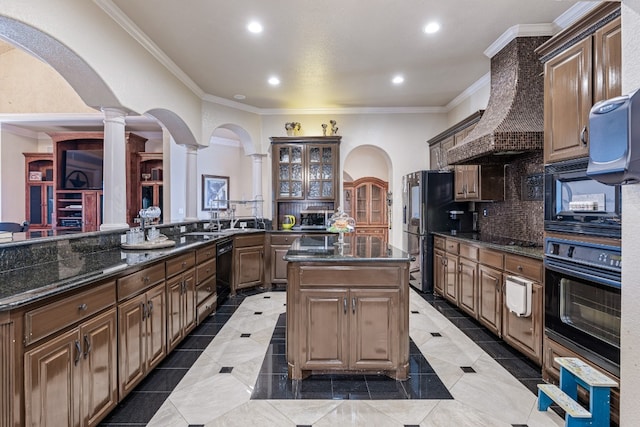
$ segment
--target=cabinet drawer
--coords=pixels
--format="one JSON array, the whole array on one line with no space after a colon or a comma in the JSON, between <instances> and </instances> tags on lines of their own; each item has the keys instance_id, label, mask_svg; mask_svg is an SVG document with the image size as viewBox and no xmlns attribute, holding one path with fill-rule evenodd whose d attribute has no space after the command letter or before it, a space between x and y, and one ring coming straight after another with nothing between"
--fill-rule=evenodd
<instances>
[{"instance_id":1,"label":"cabinet drawer","mask_svg":"<svg viewBox=\"0 0 640 427\"><path fill-rule=\"evenodd\" d=\"M479 254L479 262L482 264L493 267L500 270L504 269L504 255L500 252L495 251L487 249L482 249Z\"/></svg>"},{"instance_id":2,"label":"cabinet drawer","mask_svg":"<svg viewBox=\"0 0 640 427\"><path fill-rule=\"evenodd\" d=\"M129 275L117 280L117 296L119 302L142 291L164 280L165 278L165 267L164 263L157 264Z\"/></svg>"},{"instance_id":3,"label":"cabinet drawer","mask_svg":"<svg viewBox=\"0 0 640 427\"><path fill-rule=\"evenodd\" d=\"M29 345L66 327L79 322L102 310L116 304L115 282L109 282L95 288L84 291L34 310L28 311L25 315L25 344Z\"/></svg>"},{"instance_id":4,"label":"cabinet drawer","mask_svg":"<svg viewBox=\"0 0 640 427\"><path fill-rule=\"evenodd\" d=\"M296 239L302 236L301 234L285 234L287 235L279 234L274 234L272 235L271 236L271 245L291 245L295 239Z\"/></svg>"},{"instance_id":5,"label":"cabinet drawer","mask_svg":"<svg viewBox=\"0 0 640 427\"><path fill-rule=\"evenodd\" d=\"M196 264L200 264L211 259L215 259L216 255L216 247L214 243L203 248L196 250Z\"/></svg>"},{"instance_id":6,"label":"cabinet drawer","mask_svg":"<svg viewBox=\"0 0 640 427\"><path fill-rule=\"evenodd\" d=\"M347 286L358 287L356 286L377 287L401 287L404 282L403 277L405 270L398 266L376 267L369 266L365 267L335 266L304 266L300 267L300 286L330 286L334 287Z\"/></svg>"},{"instance_id":7,"label":"cabinet drawer","mask_svg":"<svg viewBox=\"0 0 640 427\"><path fill-rule=\"evenodd\" d=\"M542 284L542 263L541 261L525 257L508 254L505 257L505 271L534 280Z\"/></svg>"},{"instance_id":8,"label":"cabinet drawer","mask_svg":"<svg viewBox=\"0 0 640 427\"><path fill-rule=\"evenodd\" d=\"M478 247L462 243L460 243L459 246L459 255L468 259L476 261L478 260L478 254L479 250Z\"/></svg>"},{"instance_id":9,"label":"cabinet drawer","mask_svg":"<svg viewBox=\"0 0 640 427\"><path fill-rule=\"evenodd\" d=\"M209 298L212 294L216 293L216 278L217 277L213 276L205 280L197 285L196 290L196 304L198 305L202 303L205 299Z\"/></svg>"},{"instance_id":10,"label":"cabinet drawer","mask_svg":"<svg viewBox=\"0 0 640 427\"><path fill-rule=\"evenodd\" d=\"M196 283L199 284L212 276L216 273L216 259L212 259L208 261L197 266L196 271Z\"/></svg>"},{"instance_id":11,"label":"cabinet drawer","mask_svg":"<svg viewBox=\"0 0 640 427\"><path fill-rule=\"evenodd\" d=\"M434 247L438 249L446 250L446 239L442 237L434 236Z\"/></svg>"},{"instance_id":12,"label":"cabinet drawer","mask_svg":"<svg viewBox=\"0 0 640 427\"><path fill-rule=\"evenodd\" d=\"M168 278L174 275L178 274L187 270L195 265L195 252L190 252L190 253L174 257L166 262L166 277Z\"/></svg>"},{"instance_id":13,"label":"cabinet drawer","mask_svg":"<svg viewBox=\"0 0 640 427\"><path fill-rule=\"evenodd\" d=\"M459 252L459 242L450 240L446 240L446 252L453 254L458 254Z\"/></svg>"},{"instance_id":14,"label":"cabinet drawer","mask_svg":"<svg viewBox=\"0 0 640 427\"><path fill-rule=\"evenodd\" d=\"M239 247L260 246L264 245L264 232L260 232L256 234L254 234L234 237L234 248Z\"/></svg>"}]
</instances>

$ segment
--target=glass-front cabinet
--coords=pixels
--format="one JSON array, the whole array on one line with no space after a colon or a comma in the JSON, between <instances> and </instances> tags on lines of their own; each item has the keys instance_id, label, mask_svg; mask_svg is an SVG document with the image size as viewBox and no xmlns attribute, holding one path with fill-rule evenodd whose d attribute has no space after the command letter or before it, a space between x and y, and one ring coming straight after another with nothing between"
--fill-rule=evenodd
<instances>
[{"instance_id":1,"label":"glass-front cabinet","mask_svg":"<svg viewBox=\"0 0 640 427\"><path fill-rule=\"evenodd\" d=\"M280 226L285 215L292 215L296 217L296 223L300 225L300 212L308 208L334 211L338 205L339 171L339 150L340 136L316 137L272 137L272 164L274 199L274 224Z\"/></svg>"},{"instance_id":2,"label":"glass-front cabinet","mask_svg":"<svg viewBox=\"0 0 640 427\"><path fill-rule=\"evenodd\" d=\"M29 224L31 230L50 229L53 223L54 197L53 174L53 153L22 153L25 157L26 188L25 219Z\"/></svg>"}]
</instances>

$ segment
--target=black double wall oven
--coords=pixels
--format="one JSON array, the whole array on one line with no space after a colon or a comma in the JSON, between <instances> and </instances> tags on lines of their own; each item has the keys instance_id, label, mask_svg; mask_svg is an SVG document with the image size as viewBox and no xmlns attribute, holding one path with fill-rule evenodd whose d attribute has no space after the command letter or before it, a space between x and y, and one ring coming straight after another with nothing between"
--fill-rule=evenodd
<instances>
[{"instance_id":1,"label":"black double wall oven","mask_svg":"<svg viewBox=\"0 0 640 427\"><path fill-rule=\"evenodd\" d=\"M612 374L619 376L620 354L621 277L622 262L619 241L621 237L621 185L605 185L586 176L588 157L545 165L544 227L546 232L561 233L545 239L545 332L547 336Z\"/></svg>"}]
</instances>

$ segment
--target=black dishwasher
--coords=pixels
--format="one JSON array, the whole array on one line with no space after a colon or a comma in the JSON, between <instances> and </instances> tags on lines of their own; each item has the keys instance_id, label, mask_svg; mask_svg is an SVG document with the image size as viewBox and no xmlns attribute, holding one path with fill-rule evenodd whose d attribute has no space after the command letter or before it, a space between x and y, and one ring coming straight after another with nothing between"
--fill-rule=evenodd
<instances>
[{"instance_id":1,"label":"black dishwasher","mask_svg":"<svg viewBox=\"0 0 640 427\"><path fill-rule=\"evenodd\" d=\"M216 284L218 307L227 300L231 290L231 276L232 262L233 242L233 238L223 238L216 243Z\"/></svg>"}]
</instances>

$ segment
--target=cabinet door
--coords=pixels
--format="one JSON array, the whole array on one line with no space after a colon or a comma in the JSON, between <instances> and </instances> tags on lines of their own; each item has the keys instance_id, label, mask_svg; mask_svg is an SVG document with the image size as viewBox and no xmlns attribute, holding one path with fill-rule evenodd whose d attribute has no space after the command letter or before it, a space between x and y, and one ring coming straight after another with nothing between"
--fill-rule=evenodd
<instances>
[{"instance_id":1,"label":"cabinet door","mask_svg":"<svg viewBox=\"0 0 640 427\"><path fill-rule=\"evenodd\" d=\"M196 293L195 270L191 269L189 272L185 273L185 282L184 305L184 315L183 322L184 334L185 336L196 327Z\"/></svg>"},{"instance_id":2,"label":"cabinet door","mask_svg":"<svg viewBox=\"0 0 640 427\"><path fill-rule=\"evenodd\" d=\"M463 258L459 258L458 271L459 293L458 297L459 307L475 318L477 314L477 295L478 291L477 268L477 263Z\"/></svg>"},{"instance_id":3,"label":"cabinet door","mask_svg":"<svg viewBox=\"0 0 640 427\"><path fill-rule=\"evenodd\" d=\"M621 59L622 55L621 50L621 19L617 18L596 31L594 35L594 96L593 103L619 96L622 94L621 74Z\"/></svg>"},{"instance_id":4,"label":"cabinet door","mask_svg":"<svg viewBox=\"0 0 640 427\"><path fill-rule=\"evenodd\" d=\"M470 199L480 199L480 189L479 191L480 178L479 174L480 170L478 165L467 165L463 166L464 170L465 196L465 198Z\"/></svg>"},{"instance_id":5,"label":"cabinet door","mask_svg":"<svg viewBox=\"0 0 640 427\"><path fill-rule=\"evenodd\" d=\"M350 299L348 308L351 312L350 325L350 369L395 369L398 358L397 350L399 346L398 324L399 310L399 289L361 290L350 290Z\"/></svg>"},{"instance_id":6,"label":"cabinet door","mask_svg":"<svg viewBox=\"0 0 640 427\"><path fill-rule=\"evenodd\" d=\"M354 214L353 208L354 202L354 191L353 187L349 184L345 183L343 190L343 209L345 213L349 216L353 216Z\"/></svg>"},{"instance_id":7,"label":"cabinet door","mask_svg":"<svg viewBox=\"0 0 640 427\"><path fill-rule=\"evenodd\" d=\"M167 340L166 327L167 322L165 285L163 283L153 288L146 293L147 299L147 308L145 325L146 337L146 365L148 371L156 366L167 355L166 344Z\"/></svg>"},{"instance_id":8,"label":"cabinet door","mask_svg":"<svg viewBox=\"0 0 640 427\"><path fill-rule=\"evenodd\" d=\"M118 306L118 332L119 370L119 393L121 399L144 377L146 370L146 345L147 341L146 336L146 313L147 307L145 294L142 294Z\"/></svg>"},{"instance_id":9,"label":"cabinet door","mask_svg":"<svg viewBox=\"0 0 640 427\"><path fill-rule=\"evenodd\" d=\"M298 358L301 362L301 369L305 370L330 368L331 369L346 369L349 363L348 356L349 340L348 317L349 309L348 292L344 290L315 290L301 289L300 294L300 303L302 308L299 313L300 318L299 339L301 353Z\"/></svg>"},{"instance_id":10,"label":"cabinet door","mask_svg":"<svg viewBox=\"0 0 640 427\"><path fill-rule=\"evenodd\" d=\"M434 279L434 291L440 295L444 296L445 279L446 279L445 274L446 274L445 267L445 257L444 252L435 249L434 254Z\"/></svg>"},{"instance_id":11,"label":"cabinet door","mask_svg":"<svg viewBox=\"0 0 640 427\"><path fill-rule=\"evenodd\" d=\"M78 329L74 329L35 348L25 353L24 359L25 379L25 425L34 426L80 426L80 412L81 378L79 365L82 355L81 344Z\"/></svg>"},{"instance_id":12,"label":"cabinet door","mask_svg":"<svg viewBox=\"0 0 640 427\"><path fill-rule=\"evenodd\" d=\"M543 307L543 286L535 282L532 287L532 309L530 317L519 317L509 311L505 304L503 307L503 313L502 336L505 341L519 350L536 362L541 365L542 357Z\"/></svg>"},{"instance_id":13,"label":"cabinet door","mask_svg":"<svg viewBox=\"0 0 640 427\"><path fill-rule=\"evenodd\" d=\"M181 340L183 336L183 331L181 323L181 320L183 309L182 305L183 303L184 283L182 274L168 280L167 287L167 345L170 350L174 348Z\"/></svg>"},{"instance_id":14,"label":"cabinet door","mask_svg":"<svg viewBox=\"0 0 640 427\"><path fill-rule=\"evenodd\" d=\"M283 258L286 254L290 246L271 246L271 283L287 283L287 262Z\"/></svg>"},{"instance_id":15,"label":"cabinet door","mask_svg":"<svg viewBox=\"0 0 640 427\"><path fill-rule=\"evenodd\" d=\"M441 170L443 167L441 157L441 145L442 144L438 143L431 146L429 151L430 155L429 162L430 160L430 170Z\"/></svg>"},{"instance_id":16,"label":"cabinet door","mask_svg":"<svg viewBox=\"0 0 640 427\"><path fill-rule=\"evenodd\" d=\"M307 198L314 200L334 200L336 192L336 161L335 157L334 146L328 145L310 145L306 147L307 151L307 164L308 186Z\"/></svg>"},{"instance_id":17,"label":"cabinet door","mask_svg":"<svg viewBox=\"0 0 640 427\"><path fill-rule=\"evenodd\" d=\"M234 264L235 262L234 279L235 289L238 289L262 284L263 276L263 253L264 249L260 246L254 246L252 247L238 248L234 250Z\"/></svg>"},{"instance_id":18,"label":"cabinet door","mask_svg":"<svg viewBox=\"0 0 640 427\"><path fill-rule=\"evenodd\" d=\"M102 315L83 324L80 329L80 337L82 341L83 356L82 367L82 426L93 426L117 405L117 382L116 311L114 307Z\"/></svg>"},{"instance_id":19,"label":"cabinet door","mask_svg":"<svg viewBox=\"0 0 640 427\"><path fill-rule=\"evenodd\" d=\"M466 192L465 188L466 182L466 166L455 166L454 173L454 194L455 200L462 200L466 199Z\"/></svg>"},{"instance_id":20,"label":"cabinet door","mask_svg":"<svg viewBox=\"0 0 640 427\"><path fill-rule=\"evenodd\" d=\"M100 216L101 212L100 203L100 196L99 192L87 191L82 194L83 206L82 214L83 222L83 232L92 231L98 231L100 224Z\"/></svg>"},{"instance_id":21,"label":"cabinet door","mask_svg":"<svg viewBox=\"0 0 640 427\"><path fill-rule=\"evenodd\" d=\"M453 147L455 146L455 141L454 136L451 136L441 142L441 169L446 169L449 165L447 155L448 150Z\"/></svg>"},{"instance_id":22,"label":"cabinet door","mask_svg":"<svg viewBox=\"0 0 640 427\"><path fill-rule=\"evenodd\" d=\"M458 263L458 257L447 254L445 258L444 273L445 278L444 283L444 297L457 304L457 285Z\"/></svg>"},{"instance_id":23,"label":"cabinet door","mask_svg":"<svg viewBox=\"0 0 640 427\"><path fill-rule=\"evenodd\" d=\"M367 183L356 187L355 188L356 203L355 204L355 218L356 224L362 225L363 224L369 224L369 220L368 216L369 208L370 187Z\"/></svg>"},{"instance_id":24,"label":"cabinet door","mask_svg":"<svg viewBox=\"0 0 640 427\"><path fill-rule=\"evenodd\" d=\"M501 331L502 301L502 272L487 266L480 264L478 268L478 284L479 288L478 295L478 320L490 329L495 335L500 335Z\"/></svg>"},{"instance_id":25,"label":"cabinet door","mask_svg":"<svg viewBox=\"0 0 640 427\"><path fill-rule=\"evenodd\" d=\"M303 147L298 145L288 145L279 145L275 146L277 159L277 170L274 170L274 174L277 174L275 193L276 193L276 199L305 199L304 186Z\"/></svg>"},{"instance_id":26,"label":"cabinet door","mask_svg":"<svg viewBox=\"0 0 640 427\"><path fill-rule=\"evenodd\" d=\"M545 144L544 151L545 163L580 157L588 155L587 130L589 112L592 105L592 39L589 37L569 48L564 52L549 60L545 65L544 110Z\"/></svg>"},{"instance_id":27,"label":"cabinet door","mask_svg":"<svg viewBox=\"0 0 640 427\"><path fill-rule=\"evenodd\" d=\"M386 216L386 189L381 186L375 184L371 184L370 187L369 216L369 225L387 225Z\"/></svg>"}]
</instances>

